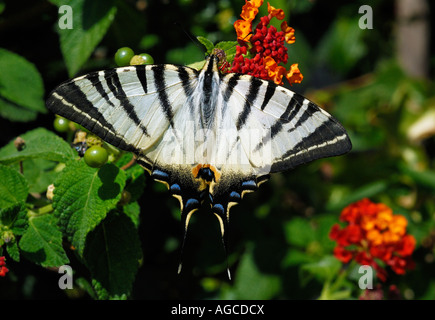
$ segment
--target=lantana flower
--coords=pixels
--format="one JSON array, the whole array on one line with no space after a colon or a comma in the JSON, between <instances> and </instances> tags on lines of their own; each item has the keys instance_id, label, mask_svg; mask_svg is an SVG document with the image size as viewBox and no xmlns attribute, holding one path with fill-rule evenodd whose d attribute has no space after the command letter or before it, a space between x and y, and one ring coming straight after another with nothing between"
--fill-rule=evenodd
<instances>
[{"instance_id":1,"label":"lantana flower","mask_svg":"<svg viewBox=\"0 0 435 320\"><path fill-rule=\"evenodd\" d=\"M5 276L8 271L9 273L9 269L6 267L5 258L4 256L0 256L0 276L3 277Z\"/></svg>"},{"instance_id":2,"label":"lantana flower","mask_svg":"<svg viewBox=\"0 0 435 320\"><path fill-rule=\"evenodd\" d=\"M415 248L416 243L415 238L406 232L407 222L405 217L397 214L393 214L392 209L382 203L373 203L368 199L364 199L347 206L341 213L340 220L347 224L343 228L338 224L333 225L329 235L331 239L336 241L337 245L334 250L334 256L344 263L348 263L353 259L361 265L371 265L377 272L377 276L381 281L385 281L387 277L387 272L380 264L380 262L390 267L397 274L403 275L408 269L412 269L414 266L411 256Z\"/></svg>"},{"instance_id":3,"label":"lantana flower","mask_svg":"<svg viewBox=\"0 0 435 320\"><path fill-rule=\"evenodd\" d=\"M236 48L236 54L231 67L227 72L243 73L267 80L271 80L280 85L283 85L283 78L286 78L290 84L302 82L303 77L297 64L292 64L288 72L282 64L287 64L288 56L287 49L284 42L291 44L295 42L294 29L288 26L286 21L281 22L281 30L279 31L273 26L269 26L271 19L275 18L282 21L285 17L283 9L276 9L268 3L268 15L260 18L260 22L256 25L254 33L252 33L252 24L258 12L258 8L263 4L263 0L246 0L245 4L242 8L241 19L237 20L234 24L239 44Z\"/></svg>"}]
</instances>

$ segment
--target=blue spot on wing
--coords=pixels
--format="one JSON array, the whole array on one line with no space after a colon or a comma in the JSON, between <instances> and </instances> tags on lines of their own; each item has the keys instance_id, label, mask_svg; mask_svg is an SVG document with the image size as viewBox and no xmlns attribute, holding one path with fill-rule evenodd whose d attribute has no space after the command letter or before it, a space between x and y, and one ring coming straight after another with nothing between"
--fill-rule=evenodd
<instances>
[{"instance_id":1,"label":"blue spot on wing","mask_svg":"<svg viewBox=\"0 0 435 320\"><path fill-rule=\"evenodd\" d=\"M172 184L170 188L171 192L178 194L181 190L181 188L179 184Z\"/></svg>"},{"instance_id":2,"label":"blue spot on wing","mask_svg":"<svg viewBox=\"0 0 435 320\"><path fill-rule=\"evenodd\" d=\"M239 193L235 191L232 191L229 196L229 200L234 202L235 201L240 201L241 199L241 197Z\"/></svg>"},{"instance_id":3,"label":"blue spot on wing","mask_svg":"<svg viewBox=\"0 0 435 320\"><path fill-rule=\"evenodd\" d=\"M152 177L155 179L164 181L168 181L169 179L169 175L167 173L157 169L152 172Z\"/></svg>"},{"instance_id":4,"label":"blue spot on wing","mask_svg":"<svg viewBox=\"0 0 435 320\"><path fill-rule=\"evenodd\" d=\"M256 190L257 188L257 183L253 180L249 180L242 182L242 189L247 190L245 189L250 190Z\"/></svg>"},{"instance_id":5,"label":"blue spot on wing","mask_svg":"<svg viewBox=\"0 0 435 320\"><path fill-rule=\"evenodd\" d=\"M213 208L213 212L214 212L220 216L224 216L225 214L225 210L222 204L214 204L212 210Z\"/></svg>"},{"instance_id":6,"label":"blue spot on wing","mask_svg":"<svg viewBox=\"0 0 435 320\"><path fill-rule=\"evenodd\" d=\"M200 203L197 199L191 198L187 200L185 206L187 210L187 211L191 211L193 209L198 208L200 207Z\"/></svg>"}]
</instances>

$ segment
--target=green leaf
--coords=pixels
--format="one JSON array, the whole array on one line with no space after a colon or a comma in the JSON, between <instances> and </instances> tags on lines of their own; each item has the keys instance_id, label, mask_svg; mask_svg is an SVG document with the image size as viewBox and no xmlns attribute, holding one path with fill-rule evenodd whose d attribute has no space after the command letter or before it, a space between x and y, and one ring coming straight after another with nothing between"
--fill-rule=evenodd
<instances>
[{"instance_id":1,"label":"green leaf","mask_svg":"<svg viewBox=\"0 0 435 320\"><path fill-rule=\"evenodd\" d=\"M287 241L290 245L296 246L304 248L308 244L316 239L315 234L313 228L308 220L298 217L294 217L288 222L284 225L285 233Z\"/></svg>"},{"instance_id":2,"label":"green leaf","mask_svg":"<svg viewBox=\"0 0 435 320\"><path fill-rule=\"evenodd\" d=\"M344 74L350 70L367 52L367 48L362 37L366 31L359 28L357 18L352 19L344 17L339 17L331 27L323 38L317 50L316 50L319 61L329 65L333 71L340 74Z\"/></svg>"},{"instance_id":3,"label":"green leaf","mask_svg":"<svg viewBox=\"0 0 435 320\"><path fill-rule=\"evenodd\" d=\"M70 145L61 138L52 132L43 128L37 128L20 136L25 142L24 150L18 151L14 145L14 141L12 141L5 146L0 150L0 163L8 165L12 163L32 158L39 158L59 162L66 162L75 158L77 155L76 151L70 147Z\"/></svg>"},{"instance_id":4,"label":"green leaf","mask_svg":"<svg viewBox=\"0 0 435 320\"><path fill-rule=\"evenodd\" d=\"M58 26L58 31L60 38L60 44L62 53L70 76L72 76L79 71L80 67L85 63L101 40L102 40L113 21L118 10L113 1L96 1L74 0L68 1L55 1L58 6L65 4L71 6L72 10L73 24L72 29L60 29Z\"/></svg>"},{"instance_id":5,"label":"green leaf","mask_svg":"<svg viewBox=\"0 0 435 320\"><path fill-rule=\"evenodd\" d=\"M205 46L207 54L211 54L212 50L213 50L214 46L213 42L212 42L208 39L204 37L200 36L197 37L197 38L199 42Z\"/></svg>"},{"instance_id":6,"label":"green leaf","mask_svg":"<svg viewBox=\"0 0 435 320\"><path fill-rule=\"evenodd\" d=\"M28 195L29 189L27 182L23 176L17 171L9 167L0 164L0 208L5 208L13 206L17 204L26 200Z\"/></svg>"},{"instance_id":7,"label":"green leaf","mask_svg":"<svg viewBox=\"0 0 435 320\"><path fill-rule=\"evenodd\" d=\"M129 167L124 171L127 177L127 185L125 189L126 191L130 192L131 196L130 202L133 202L139 199L143 192L146 184L146 180L145 173L144 169L136 163ZM115 163L120 168L125 165L132 160L133 156L131 153L126 153Z\"/></svg>"},{"instance_id":8,"label":"green leaf","mask_svg":"<svg viewBox=\"0 0 435 320\"><path fill-rule=\"evenodd\" d=\"M200 64L195 62L204 59L204 54L202 51L198 50L198 46L193 43L190 43L183 48L175 48L168 51L166 55L166 61L176 64L187 65L194 64L199 66ZM196 69L197 67L191 66Z\"/></svg>"},{"instance_id":9,"label":"green leaf","mask_svg":"<svg viewBox=\"0 0 435 320\"><path fill-rule=\"evenodd\" d=\"M0 115L12 121L17 121L21 122L30 121L36 119L38 113L46 113L45 103L43 98L44 94L44 88L42 78L34 65L22 57L9 51L0 48Z\"/></svg>"},{"instance_id":10,"label":"green leaf","mask_svg":"<svg viewBox=\"0 0 435 320\"><path fill-rule=\"evenodd\" d=\"M0 209L0 225L6 227L13 232L14 235L22 235L28 227L27 209L24 201L21 201L12 206L5 208Z\"/></svg>"},{"instance_id":11,"label":"green leaf","mask_svg":"<svg viewBox=\"0 0 435 320\"><path fill-rule=\"evenodd\" d=\"M433 190L435 190L435 172L430 170L416 171L404 165L400 165L399 168L400 166L401 171L413 179L417 184Z\"/></svg>"},{"instance_id":12,"label":"green leaf","mask_svg":"<svg viewBox=\"0 0 435 320\"><path fill-rule=\"evenodd\" d=\"M258 268L255 262L252 248L248 247L241 260L236 272L232 295L233 293L236 299L256 299L254 300L271 299L281 290L281 285L279 277L275 275L263 274Z\"/></svg>"},{"instance_id":13,"label":"green leaf","mask_svg":"<svg viewBox=\"0 0 435 320\"><path fill-rule=\"evenodd\" d=\"M136 227L137 228L139 227L140 219L140 207L137 201L135 201L123 206L123 212L129 217Z\"/></svg>"},{"instance_id":14,"label":"green leaf","mask_svg":"<svg viewBox=\"0 0 435 320\"><path fill-rule=\"evenodd\" d=\"M312 263L305 264L300 267L300 274L301 284L306 285L311 278L315 278L321 282L331 281L338 273L341 267L341 262L333 256L324 256L322 259L316 262Z\"/></svg>"},{"instance_id":15,"label":"green leaf","mask_svg":"<svg viewBox=\"0 0 435 320\"><path fill-rule=\"evenodd\" d=\"M368 184L362 186L351 193L345 197L344 197L338 202L331 202L326 205L326 209L329 211L340 211L346 206L353 202L355 202L364 198L369 198L374 196L388 189L390 184L386 181L380 180L382 181L375 181Z\"/></svg>"},{"instance_id":16,"label":"green leaf","mask_svg":"<svg viewBox=\"0 0 435 320\"><path fill-rule=\"evenodd\" d=\"M19 242L19 246L21 249L24 256L30 260L45 267L57 267L69 263L69 260L62 246L62 234L57 227L57 220L51 213L39 216L31 217L29 220L29 227L22 237Z\"/></svg>"},{"instance_id":17,"label":"green leaf","mask_svg":"<svg viewBox=\"0 0 435 320\"><path fill-rule=\"evenodd\" d=\"M196 70L201 70L205 64L205 60L200 61L196 62L195 62L187 65L187 66Z\"/></svg>"},{"instance_id":18,"label":"green leaf","mask_svg":"<svg viewBox=\"0 0 435 320\"><path fill-rule=\"evenodd\" d=\"M11 242L7 243L6 248L6 250L8 254L14 261L19 262L20 260L20 253L17 242L15 239L13 242Z\"/></svg>"},{"instance_id":19,"label":"green leaf","mask_svg":"<svg viewBox=\"0 0 435 320\"><path fill-rule=\"evenodd\" d=\"M99 169L88 167L83 160L70 162L64 169L61 174L56 180L54 184L55 186L53 204L55 211L55 215L58 217L62 232L67 235L72 244L81 256L83 253L86 237L106 216L109 211L115 208L121 196L121 192L124 188L126 179L124 172L114 165L109 163Z\"/></svg>"},{"instance_id":20,"label":"green leaf","mask_svg":"<svg viewBox=\"0 0 435 320\"><path fill-rule=\"evenodd\" d=\"M55 162L38 158L33 159L26 159L22 164L23 170L23 174L28 183L30 193L45 193L49 185L53 183L60 171L59 167L63 166ZM18 171L20 166L19 162L11 165L11 167Z\"/></svg>"},{"instance_id":21,"label":"green leaf","mask_svg":"<svg viewBox=\"0 0 435 320\"><path fill-rule=\"evenodd\" d=\"M85 250L83 255L87 266L91 272L93 278L100 283L103 288L113 297L128 294L131 290L134 279L139 266L139 261L142 256L139 238L135 227L129 218L123 214L119 214L113 211L89 234L87 241Z\"/></svg>"}]
</instances>

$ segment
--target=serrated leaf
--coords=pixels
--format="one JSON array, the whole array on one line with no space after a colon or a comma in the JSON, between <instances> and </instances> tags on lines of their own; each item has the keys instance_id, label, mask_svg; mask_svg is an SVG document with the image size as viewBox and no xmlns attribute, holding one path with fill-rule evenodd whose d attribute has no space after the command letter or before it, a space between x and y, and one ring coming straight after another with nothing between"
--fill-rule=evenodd
<instances>
[{"instance_id":1,"label":"serrated leaf","mask_svg":"<svg viewBox=\"0 0 435 320\"><path fill-rule=\"evenodd\" d=\"M69 263L69 260L62 246L62 234L57 227L57 220L51 213L39 216L31 217L29 220L29 227L22 237L19 242L19 246L22 251L24 256L35 263L42 265L44 267L57 267Z\"/></svg>"},{"instance_id":2,"label":"serrated leaf","mask_svg":"<svg viewBox=\"0 0 435 320\"><path fill-rule=\"evenodd\" d=\"M24 201L21 201L7 208L0 208L0 224L6 227L13 232L15 236L23 234L28 226L27 209Z\"/></svg>"},{"instance_id":3,"label":"serrated leaf","mask_svg":"<svg viewBox=\"0 0 435 320\"><path fill-rule=\"evenodd\" d=\"M61 50L70 76L73 76L87 60L106 33L114 19L117 11L114 1L96 1L74 0L68 1L54 1L59 6L63 4L69 5L72 9L73 26L71 30L67 28L63 29L58 28Z\"/></svg>"},{"instance_id":4,"label":"serrated leaf","mask_svg":"<svg viewBox=\"0 0 435 320\"><path fill-rule=\"evenodd\" d=\"M106 289L111 296L121 296L130 292L139 265L139 261L142 255L139 238L135 227L129 218L123 214L119 214L113 211L95 229L89 234L84 253L84 258L93 278L101 284L101 290Z\"/></svg>"},{"instance_id":5,"label":"serrated leaf","mask_svg":"<svg viewBox=\"0 0 435 320\"><path fill-rule=\"evenodd\" d=\"M43 98L44 94L44 88L42 78L34 65L22 57L5 49L0 49L0 115L12 121L21 121L19 122L34 120L38 113L46 113L45 103Z\"/></svg>"},{"instance_id":6,"label":"serrated leaf","mask_svg":"<svg viewBox=\"0 0 435 320\"><path fill-rule=\"evenodd\" d=\"M18 151L14 145L14 141L9 142L7 145L0 149L0 163L8 165L12 163L32 158L39 158L59 162L66 162L73 159L77 156L77 152L69 146L70 145L61 138L52 132L43 128L37 128L26 133L20 136L25 142L24 150Z\"/></svg>"},{"instance_id":7,"label":"serrated leaf","mask_svg":"<svg viewBox=\"0 0 435 320\"><path fill-rule=\"evenodd\" d=\"M26 200L28 195L29 189L27 182L21 173L9 167L0 164L0 208L7 208L15 205Z\"/></svg>"},{"instance_id":8,"label":"serrated leaf","mask_svg":"<svg viewBox=\"0 0 435 320\"><path fill-rule=\"evenodd\" d=\"M14 261L19 262L20 260L20 253L17 242L16 240L10 243L7 243L6 248L6 250L8 254Z\"/></svg>"},{"instance_id":9,"label":"serrated leaf","mask_svg":"<svg viewBox=\"0 0 435 320\"><path fill-rule=\"evenodd\" d=\"M114 165L109 163L98 169L92 168L86 165L84 160L70 162L63 170L61 175L56 179L53 202L56 217L58 217L62 232L67 235L72 244L82 256L84 248L86 237L106 216L109 211L115 208L121 196L121 191L124 189L126 177L124 172Z\"/></svg>"}]
</instances>

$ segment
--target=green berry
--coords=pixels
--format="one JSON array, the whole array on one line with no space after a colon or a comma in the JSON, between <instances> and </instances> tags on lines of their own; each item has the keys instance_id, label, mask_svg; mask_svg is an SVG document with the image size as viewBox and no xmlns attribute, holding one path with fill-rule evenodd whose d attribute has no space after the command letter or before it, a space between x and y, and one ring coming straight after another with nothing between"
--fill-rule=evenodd
<instances>
[{"instance_id":1,"label":"green berry","mask_svg":"<svg viewBox=\"0 0 435 320\"><path fill-rule=\"evenodd\" d=\"M142 53L138 55L141 56L144 61L144 64L154 64L154 60L151 55L150 55L146 53Z\"/></svg>"},{"instance_id":2,"label":"green berry","mask_svg":"<svg viewBox=\"0 0 435 320\"><path fill-rule=\"evenodd\" d=\"M108 154L106 149L100 146L92 146L91 148L87 149L84 155L84 159L88 166L95 168L98 168L102 166L107 162L108 158Z\"/></svg>"},{"instance_id":3,"label":"green berry","mask_svg":"<svg viewBox=\"0 0 435 320\"><path fill-rule=\"evenodd\" d=\"M123 47L119 49L118 49L116 53L115 54L115 61L117 65L121 67L126 66L128 66L132 57L134 56L134 53L132 49L128 47Z\"/></svg>"},{"instance_id":4,"label":"green berry","mask_svg":"<svg viewBox=\"0 0 435 320\"><path fill-rule=\"evenodd\" d=\"M56 117L53 124L54 128L57 132L66 132L68 131L70 127L69 126L70 121L62 117L58 116L56 116Z\"/></svg>"}]
</instances>

